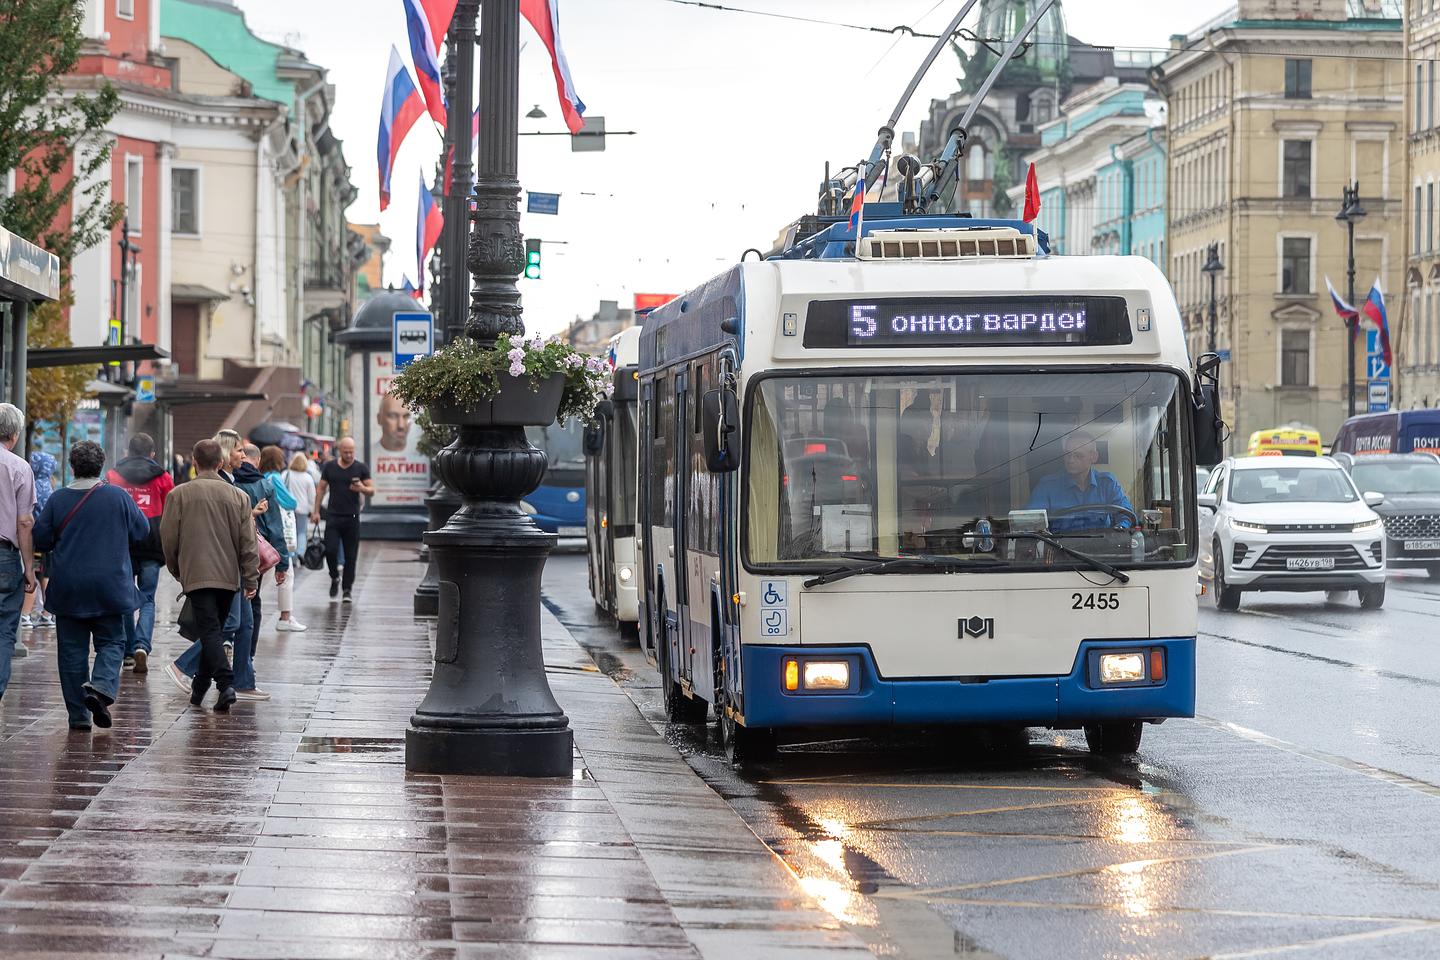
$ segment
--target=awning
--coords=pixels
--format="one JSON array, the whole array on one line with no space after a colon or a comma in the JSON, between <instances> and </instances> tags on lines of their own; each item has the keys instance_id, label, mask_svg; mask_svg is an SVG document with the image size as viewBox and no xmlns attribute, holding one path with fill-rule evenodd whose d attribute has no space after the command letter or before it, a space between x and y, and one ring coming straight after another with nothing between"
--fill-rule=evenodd
<instances>
[{"instance_id":1,"label":"awning","mask_svg":"<svg viewBox=\"0 0 1440 960\"><path fill-rule=\"evenodd\" d=\"M267 400L268 396L263 393L252 392L240 387L231 387L219 382L178 382L161 380L156 383L156 404L161 405L180 405L206 403L236 403L255 400Z\"/></svg>"},{"instance_id":2,"label":"awning","mask_svg":"<svg viewBox=\"0 0 1440 960\"><path fill-rule=\"evenodd\" d=\"M98 379L91 379L86 386L86 393L95 397L103 403L121 403L133 398L134 391L124 385Z\"/></svg>"},{"instance_id":3,"label":"awning","mask_svg":"<svg viewBox=\"0 0 1440 960\"><path fill-rule=\"evenodd\" d=\"M189 302L219 302L231 299L230 294L218 291L200 284L176 283L170 287L172 301Z\"/></svg>"},{"instance_id":4,"label":"awning","mask_svg":"<svg viewBox=\"0 0 1440 960\"><path fill-rule=\"evenodd\" d=\"M60 348L32 348L27 351L26 366L30 369L65 366L95 366L112 362L136 362L150 360L169 359L169 352L149 344L106 345Z\"/></svg>"}]
</instances>

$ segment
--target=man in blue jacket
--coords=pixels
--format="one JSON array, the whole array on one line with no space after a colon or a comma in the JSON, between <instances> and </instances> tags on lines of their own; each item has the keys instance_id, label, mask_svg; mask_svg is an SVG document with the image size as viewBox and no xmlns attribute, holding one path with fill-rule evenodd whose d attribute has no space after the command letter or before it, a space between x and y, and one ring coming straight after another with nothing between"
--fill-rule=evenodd
<instances>
[{"instance_id":1,"label":"man in blue jacket","mask_svg":"<svg viewBox=\"0 0 1440 960\"><path fill-rule=\"evenodd\" d=\"M141 604L130 561L130 546L149 537L149 523L126 492L99 479L106 458L102 447L91 441L79 441L70 448L69 459L75 481L51 496L34 527L35 548L50 555L49 587L45 595L45 609L55 616L59 678L72 730L90 730L91 722L105 729L113 725L109 709L118 694L119 675L127 640L125 621ZM95 650L93 671L89 662L92 642Z\"/></svg>"}]
</instances>

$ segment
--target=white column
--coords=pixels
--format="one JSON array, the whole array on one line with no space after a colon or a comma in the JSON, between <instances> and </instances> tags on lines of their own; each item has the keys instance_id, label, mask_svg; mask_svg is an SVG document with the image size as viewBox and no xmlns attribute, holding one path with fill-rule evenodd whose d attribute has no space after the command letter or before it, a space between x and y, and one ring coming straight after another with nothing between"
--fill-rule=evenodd
<instances>
[{"instance_id":1,"label":"white column","mask_svg":"<svg viewBox=\"0 0 1440 960\"><path fill-rule=\"evenodd\" d=\"M77 253L72 266L72 290L75 302L70 310L70 332L72 343L78 346L92 346L104 343L108 332L108 320L117 304L112 306L111 280L114 232L110 231L93 247ZM93 198L87 198L86 193L98 180L110 181L116 164L112 159L94 178L76 182L72 212L76 213ZM84 167L94 150L82 145L77 151L72 170ZM111 181L108 197L116 195Z\"/></svg>"},{"instance_id":2,"label":"white column","mask_svg":"<svg viewBox=\"0 0 1440 960\"><path fill-rule=\"evenodd\" d=\"M160 24L161 19L160 10L163 0L147 0L148 24L148 49L153 52L158 52L162 46Z\"/></svg>"},{"instance_id":3,"label":"white column","mask_svg":"<svg viewBox=\"0 0 1440 960\"><path fill-rule=\"evenodd\" d=\"M160 244L158 256L158 283L159 315L157 327L156 346L168 351L171 345L171 325L172 321L171 304L173 217L172 200L172 163L177 150L173 144L165 143L159 145L160 166L159 173L159 192Z\"/></svg>"},{"instance_id":4,"label":"white column","mask_svg":"<svg viewBox=\"0 0 1440 960\"><path fill-rule=\"evenodd\" d=\"M85 38L93 40L102 40L105 35L105 22L106 0L80 0L80 6L82 10L81 31Z\"/></svg>"}]
</instances>

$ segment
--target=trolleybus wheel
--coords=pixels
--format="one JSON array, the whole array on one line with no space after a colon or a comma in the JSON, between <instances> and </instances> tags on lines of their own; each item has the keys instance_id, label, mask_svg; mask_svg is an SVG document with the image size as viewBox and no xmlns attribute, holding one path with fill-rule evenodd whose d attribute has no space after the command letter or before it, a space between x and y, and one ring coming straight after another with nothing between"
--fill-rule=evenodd
<instances>
[{"instance_id":1,"label":"trolleybus wheel","mask_svg":"<svg viewBox=\"0 0 1440 960\"><path fill-rule=\"evenodd\" d=\"M1216 605L1219 609L1229 611L1238 610L1240 603L1242 592L1239 588L1227 586L1224 577L1224 561L1220 542L1216 541L1213 547L1215 595Z\"/></svg>"},{"instance_id":2,"label":"trolleybus wheel","mask_svg":"<svg viewBox=\"0 0 1440 960\"><path fill-rule=\"evenodd\" d=\"M1385 599L1386 587L1385 583L1361 587L1358 592L1362 609L1378 609L1382 607Z\"/></svg>"},{"instance_id":3,"label":"trolleybus wheel","mask_svg":"<svg viewBox=\"0 0 1440 960\"><path fill-rule=\"evenodd\" d=\"M1101 724L1088 724L1084 728L1087 743L1092 753L1108 756L1134 754L1138 749L1143 735L1143 721L1114 721Z\"/></svg>"},{"instance_id":4,"label":"trolleybus wheel","mask_svg":"<svg viewBox=\"0 0 1440 960\"><path fill-rule=\"evenodd\" d=\"M778 753L778 739L774 728L754 728L743 726L727 716L720 716L719 727L723 746L727 757L732 764L739 765L761 762L773 759Z\"/></svg>"}]
</instances>

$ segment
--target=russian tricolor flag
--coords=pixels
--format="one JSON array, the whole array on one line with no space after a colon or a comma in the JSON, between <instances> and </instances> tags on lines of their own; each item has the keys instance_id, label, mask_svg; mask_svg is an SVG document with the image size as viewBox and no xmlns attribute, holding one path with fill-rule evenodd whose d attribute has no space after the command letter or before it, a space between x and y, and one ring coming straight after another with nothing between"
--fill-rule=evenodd
<instances>
[{"instance_id":1,"label":"russian tricolor flag","mask_svg":"<svg viewBox=\"0 0 1440 960\"><path fill-rule=\"evenodd\" d=\"M405 10L411 52L420 86L431 117L443 127L446 123L446 104L443 90L439 52L454 15L458 0L402 0Z\"/></svg>"},{"instance_id":2,"label":"russian tricolor flag","mask_svg":"<svg viewBox=\"0 0 1440 960\"><path fill-rule=\"evenodd\" d=\"M1359 312L1373 323L1379 333L1379 338L1386 365L1393 366L1393 357L1388 325L1388 319L1379 278L1377 277L1365 301L1361 306Z\"/></svg>"},{"instance_id":3,"label":"russian tricolor flag","mask_svg":"<svg viewBox=\"0 0 1440 960\"><path fill-rule=\"evenodd\" d=\"M857 243L861 238L861 231L863 224L863 213L867 188L864 164L862 164L858 173L850 213L850 226L855 235Z\"/></svg>"},{"instance_id":4,"label":"russian tricolor flag","mask_svg":"<svg viewBox=\"0 0 1440 960\"><path fill-rule=\"evenodd\" d=\"M423 295L421 289L416 287L409 278L408 276L403 276L403 291L414 299L421 300Z\"/></svg>"},{"instance_id":5,"label":"russian tricolor flag","mask_svg":"<svg viewBox=\"0 0 1440 960\"><path fill-rule=\"evenodd\" d=\"M418 275L423 278L425 274L425 263L430 252L438 241L443 228L444 218L422 173L420 180L419 209L417 227L417 251Z\"/></svg>"},{"instance_id":6,"label":"russian tricolor flag","mask_svg":"<svg viewBox=\"0 0 1440 960\"><path fill-rule=\"evenodd\" d=\"M383 97L377 144L377 155L379 178L380 210L385 210L389 206L391 178L396 156L406 136L415 123L425 112L425 105L394 45L392 45Z\"/></svg>"},{"instance_id":7,"label":"russian tricolor flag","mask_svg":"<svg viewBox=\"0 0 1440 960\"><path fill-rule=\"evenodd\" d=\"M550 54L558 91L560 105L566 124L572 135L580 132L584 125L583 115L586 107L577 94L560 38L558 0L520 0L521 13L537 32Z\"/></svg>"}]
</instances>

